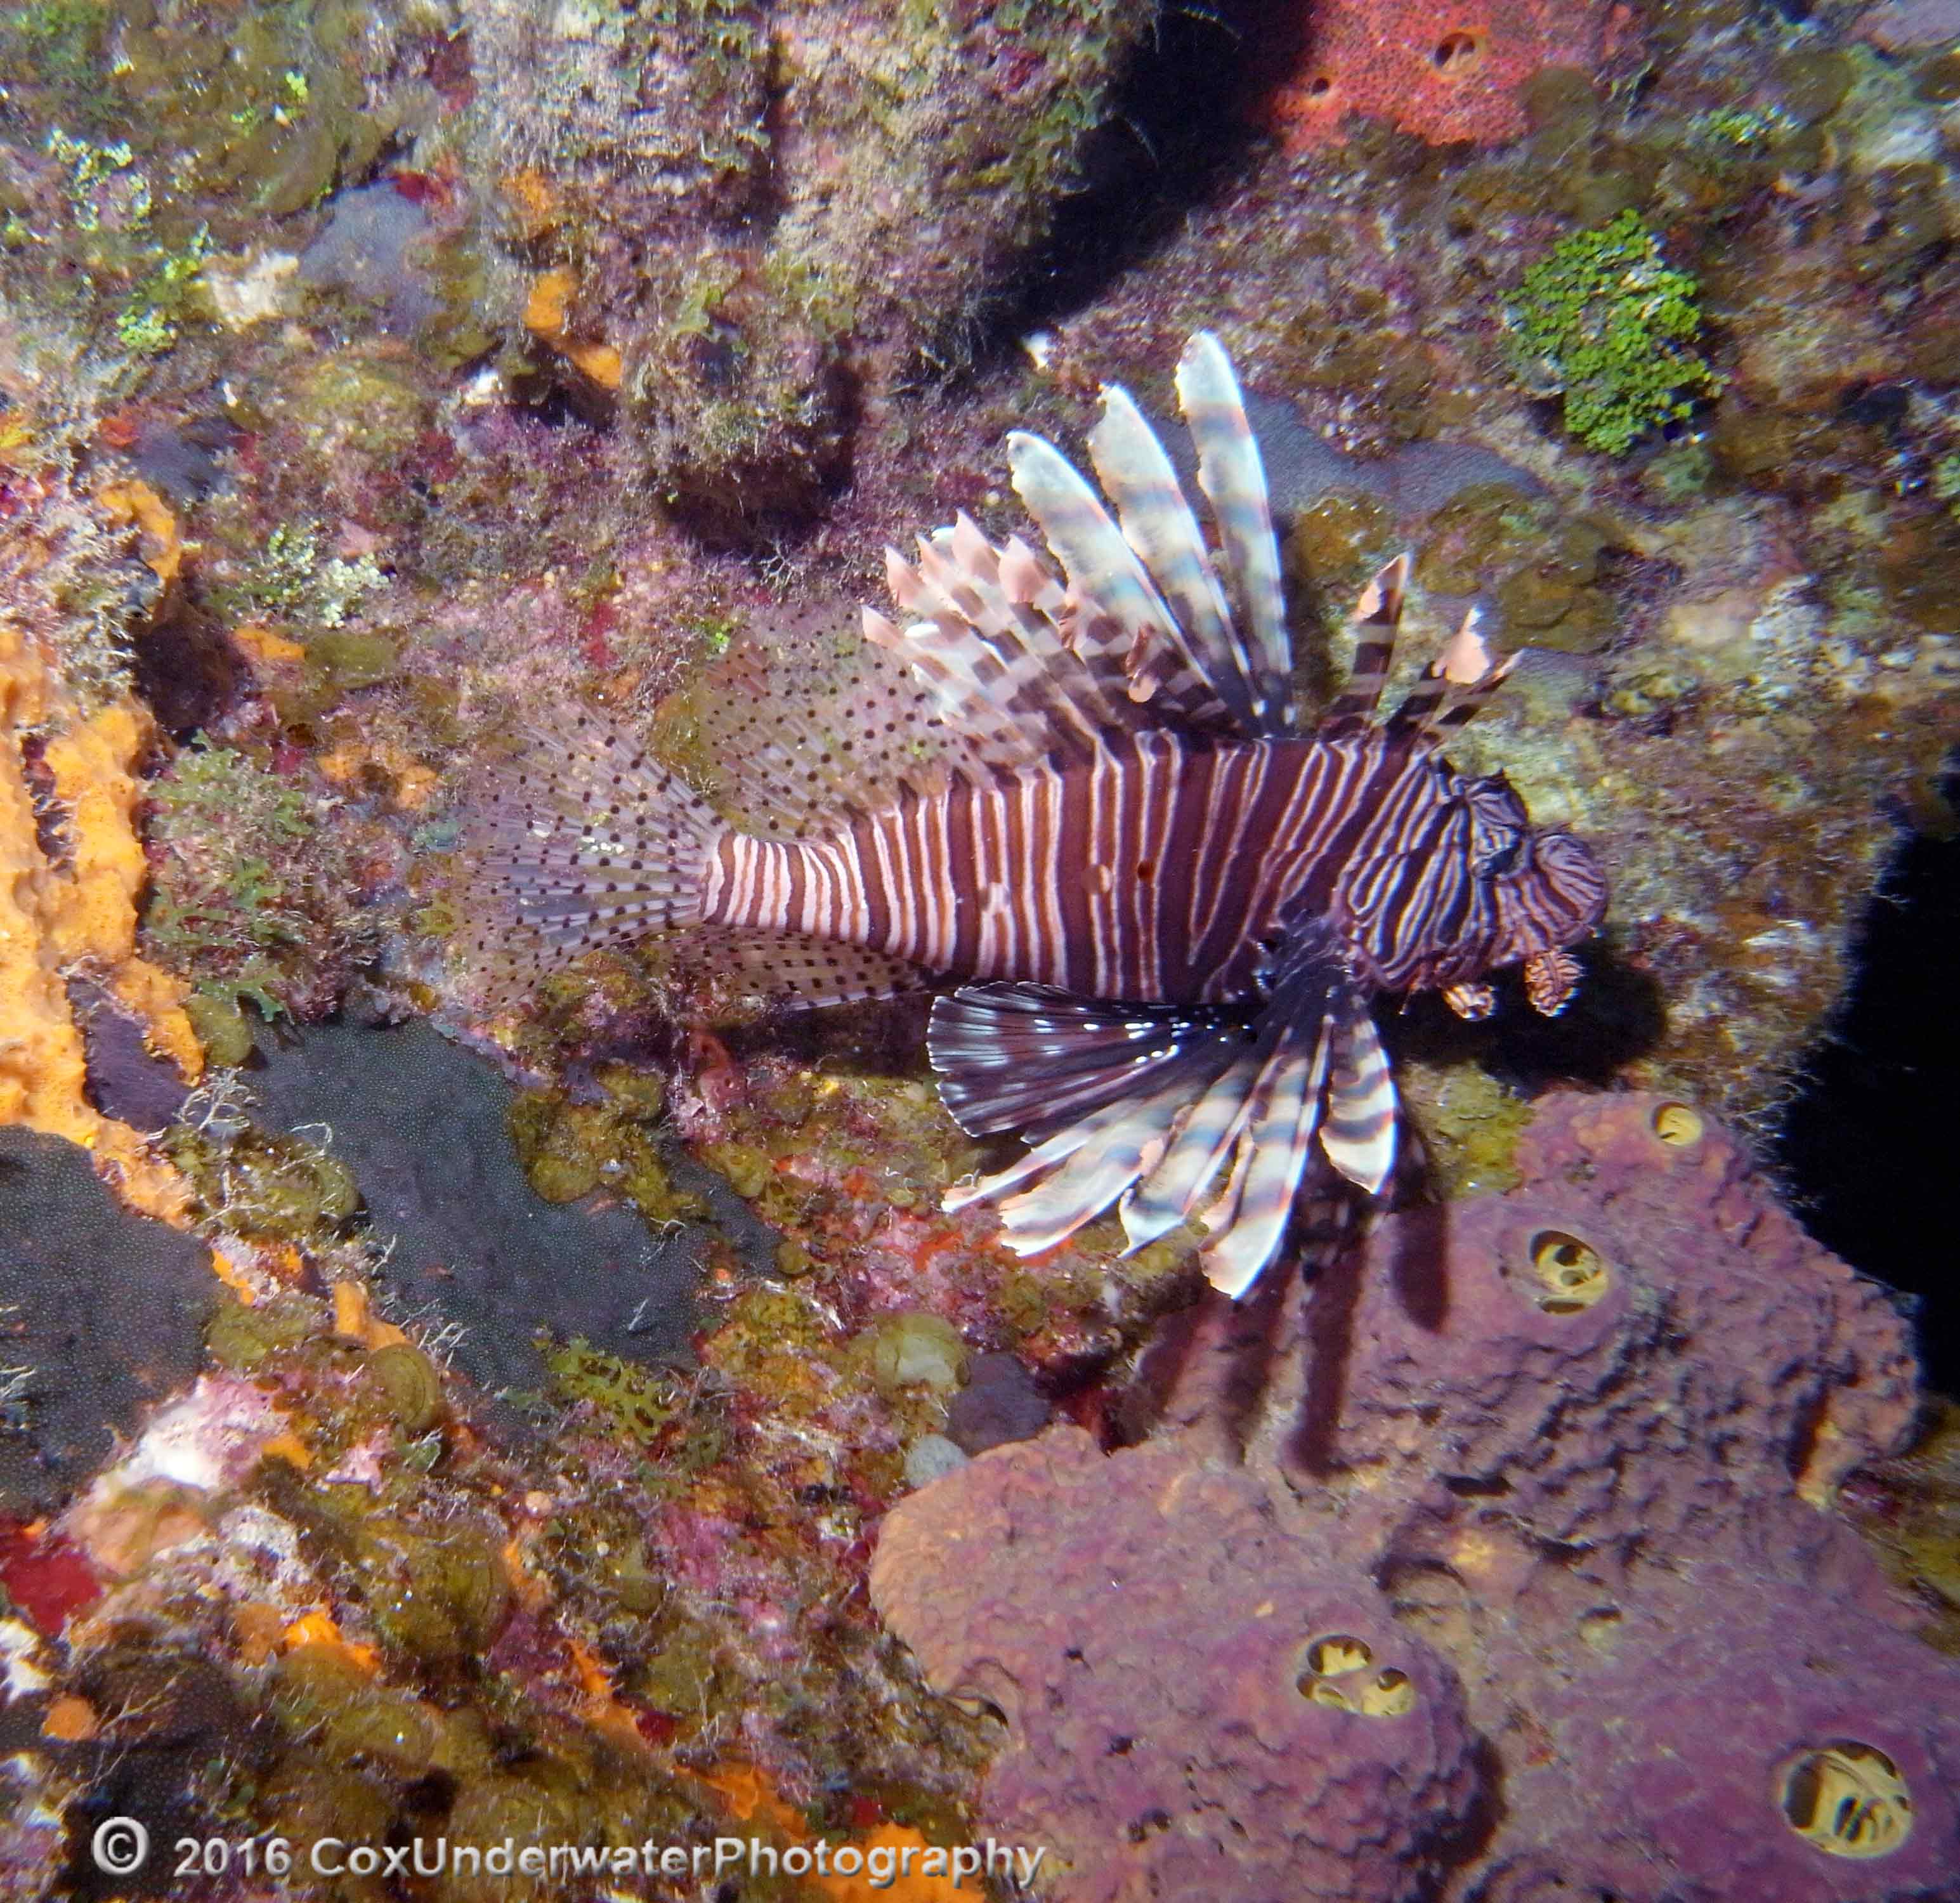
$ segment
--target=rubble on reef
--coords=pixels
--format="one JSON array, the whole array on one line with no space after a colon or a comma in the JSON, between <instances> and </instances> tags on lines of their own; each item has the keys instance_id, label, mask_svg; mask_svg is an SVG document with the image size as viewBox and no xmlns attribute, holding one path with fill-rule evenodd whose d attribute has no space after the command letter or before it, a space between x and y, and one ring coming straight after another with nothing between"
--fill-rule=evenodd
<instances>
[{"instance_id":1,"label":"rubble on reef","mask_svg":"<svg viewBox=\"0 0 1960 1903\"><path fill-rule=\"evenodd\" d=\"M1516 1187L1387 1217L1359 1255L1309 1290L1192 1312L1147 1355L1134 1407L1153 1436L1109 1455L1073 1427L982 1455L903 1501L885 1519L871 1570L872 1597L938 1692L993 1713L1005 1733L980 1800L990 1824L1056 1843L1070 1899L1211 1892L1324 1897L1519 1898L1598 1891L1640 1903L1690 1895L1901 1899L1933 1895L1960 1855L1960 1671L1913 1632L1917 1617L1831 1505L1843 1476L1904 1440L1917 1401L1906 1325L1879 1291L1808 1242L1720 1128L1683 1103L1636 1094L1546 1099L1519 1146Z\"/></svg>"}]
</instances>

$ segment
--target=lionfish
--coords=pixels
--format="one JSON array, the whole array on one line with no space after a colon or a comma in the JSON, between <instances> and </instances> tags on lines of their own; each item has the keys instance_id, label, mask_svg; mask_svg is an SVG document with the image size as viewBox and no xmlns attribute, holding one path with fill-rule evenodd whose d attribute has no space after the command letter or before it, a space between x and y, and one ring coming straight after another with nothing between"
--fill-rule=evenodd
<instances>
[{"instance_id":1,"label":"lionfish","mask_svg":"<svg viewBox=\"0 0 1960 1903\"><path fill-rule=\"evenodd\" d=\"M904 667L851 673L845 724L757 711L734 750L761 823L732 825L630 734L594 712L571 714L496 775L479 803L473 843L499 912L487 943L539 969L549 959L676 926L767 936L778 976L814 1003L889 994L931 974L959 982L932 1001L927 1048L947 1108L970 1135L1016 1131L1031 1146L1010 1166L950 1192L948 1208L994 1200L1014 1251L1045 1251L1115 1204L1133 1251L1192 1220L1211 1282L1236 1298L1277 1255L1315 1156L1373 1196L1382 1192L1395 1159L1398 1102L1369 1006L1375 994L1437 988L1466 1017L1494 1008L1488 974L1516 962L1538 1011L1562 1010L1579 975L1568 950L1599 924L1607 893L1594 856L1567 832L1536 829L1505 778L1458 774L1440 747L1502 679L1470 619L1395 708L1383 709L1408 559L1391 562L1360 597L1352 676L1310 730L1297 720L1278 555L1261 460L1231 364L1215 336L1197 335L1175 380L1216 536L1208 542L1160 438L1124 389L1108 386L1088 448L1102 495L1045 439L1017 431L1007 439L1012 480L1061 572L1018 536L996 545L963 514L886 563L901 624L866 608L863 635ZM764 691L737 668L719 687L735 701Z\"/></svg>"}]
</instances>

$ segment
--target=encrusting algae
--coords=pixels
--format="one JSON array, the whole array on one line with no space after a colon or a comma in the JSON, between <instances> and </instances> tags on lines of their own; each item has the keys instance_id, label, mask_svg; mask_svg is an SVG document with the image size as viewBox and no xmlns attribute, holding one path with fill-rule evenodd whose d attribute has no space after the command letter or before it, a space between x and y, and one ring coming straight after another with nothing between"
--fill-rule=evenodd
<instances>
[{"instance_id":1,"label":"encrusting algae","mask_svg":"<svg viewBox=\"0 0 1960 1903\"><path fill-rule=\"evenodd\" d=\"M65 973L84 969L142 1022L147 1043L195 1081L203 1060L177 982L135 953L137 907L147 870L134 816L141 789L134 770L151 730L149 717L126 693L79 718L28 631L0 619L0 1122L23 1124L84 1144L130 1207L167 1219L182 1217L187 1198L180 1177L128 1125L95 1109L86 1094L84 1042L64 986ZM54 828L44 828L43 814L59 816ZM30 736L49 735L37 748Z\"/></svg>"}]
</instances>

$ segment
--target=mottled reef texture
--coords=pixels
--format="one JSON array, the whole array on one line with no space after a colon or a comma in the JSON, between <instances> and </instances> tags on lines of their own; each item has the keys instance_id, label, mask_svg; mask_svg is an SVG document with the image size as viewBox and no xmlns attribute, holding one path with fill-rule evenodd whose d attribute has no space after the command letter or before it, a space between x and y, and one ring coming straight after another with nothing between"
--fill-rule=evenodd
<instances>
[{"instance_id":1,"label":"mottled reef texture","mask_svg":"<svg viewBox=\"0 0 1960 1903\"><path fill-rule=\"evenodd\" d=\"M1960 30L1947 0L1500 4L1472 21L1370 0L1123 8L1096 0L37 0L0 9L0 1112L44 1134L8 1136L0 1364L1 1459L1 1890L78 1894L87 1828L133 1810L154 1833L516 1834L953 1842L1011 1815L1104 1890L1309 1869L1323 1893L1511 1903L1933 1895L1953 1860L1949 1674L1832 1513L1839 1494L1954 1648L1953 1431L1896 1456L1911 1399L1901 1325L1874 1291L1807 1246L1710 1114L1760 1142L1847 981L1850 937L1902 825L1936 829L1960 664ZM1341 608L1370 565L1408 549L1416 657L1476 604L1516 680L1453 750L1596 845L1615 896L1577 1002L1556 1023L1382 1014L1424 1160L1360 1257L1233 1320L1201 1306L1184 1236L1125 1259L1111 1224L1031 1264L940 1196L988 1157L940 1109L912 1007L794 1018L752 1006L755 966L646 947L596 956L492 1015L458 966L457 804L526 711L587 699L641 724L683 772L728 798L741 737L821 700L836 632L882 593L882 549L967 510L991 535L1022 530L1001 447L1017 426L1077 447L1106 378L1169 415L1170 364L1201 326L1242 366L1280 502L1306 699L1338 685ZM1591 337L1548 264L1608 249L1658 269L1694 364ZM271 1071L256 1122L231 1072L273 1035L339 1080L310 1096ZM1571 432L1574 390L1652 424L1612 456ZM56 1138L85 1144L105 1185L198 1238L113 1215ZM419 1018L508 1061L515 1097L430 1031L352 1029ZM1808 1806L1885 1855L1827 1857L1794 1828ZM971 1671L1013 1725L935 1696ZM882 1526L880 1590L916 1665L865 1596ZM972 1531L1021 1527L1010 1567ZM1106 1616L1112 1563L1137 1618Z\"/></svg>"},{"instance_id":2,"label":"mottled reef texture","mask_svg":"<svg viewBox=\"0 0 1960 1903\"><path fill-rule=\"evenodd\" d=\"M1960 1669L1913 1634L1918 1617L1829 1504L1846 1471L1898 1445L1912 1421L1914 1376L1904 1325L1878 1290L1811 1245L1750 1172L1732 1138L1674 1102L1637 1095L1547 1100L1520 1149L1516 1188L1387 1220L1338 1279L1242 1310L1198 1310L1152 1350L1132 1404L1155 1437L1109 1455L1071 1427L980 1457L887 1516L871 1572L873 1597L937 1691L991 1709L1005 1729L982 1807L996 1825L1056 1842L1069 1869L1053 1893L1076 1899L1198 1894L1396 1898L1608 1894L1637 1903L1694 1896L1898 1899L1939 1895L1960 1854ZM1834 1749L1853 1765L1890 1764L1908 1796L1879 1798L1869 1820L1811 1816L1812 1755Z\"/></svg>"}]
</instances>

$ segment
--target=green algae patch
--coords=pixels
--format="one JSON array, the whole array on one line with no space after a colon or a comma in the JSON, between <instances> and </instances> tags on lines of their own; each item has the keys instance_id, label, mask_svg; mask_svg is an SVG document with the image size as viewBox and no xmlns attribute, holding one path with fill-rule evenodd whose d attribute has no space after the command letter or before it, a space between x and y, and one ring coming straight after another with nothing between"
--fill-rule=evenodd
<instances>
[{"instance_id":1,"label":"green algae patch","mask_svg":"<svg viewBox=\"0 0 1960 1903\"><path fill-rule=\"evenodd\" d=\"M681 1411L672 1377L635 1361L596 1349L582 1337L543 1350L543 1357L555 1391L568 1404L587 1404L609 1430L636 1445L649 1450L658 1442Z\"/></svg>"},{"instance_id":2,"label":"green algae patch","mask_svg":"<svg viewBox=\"0 0 1960 1903\"><path fill-rule=\"evenodd\" d=\"M1398 1063L1398 1079L1427 1149L1431 1188L1446 1199L1513 1189L1522 1179L1514 1160L1518 1138L1533 1119L1532 1107L1474 1062L1433 1063L1405 1058Z\"/></svg>"},{"instance_id":3,"label":"green algae patch","mask_svg":"<svg viewBox=\"0 0 1960 1903\"><path fill-rule=\"evenodd\" d=\"M1692 277L1666 264L1656 239L1630 208L1602 226L1569 235L1528 269L1506 313L1513 370L1535 394L1563 396L1565 425L1586 447L1620 455L1648 430L1691 414L1695 399L1716 389L1714 374L1694 348L1701 326L1698 285Z\"/></svg>"}]
</instances>

